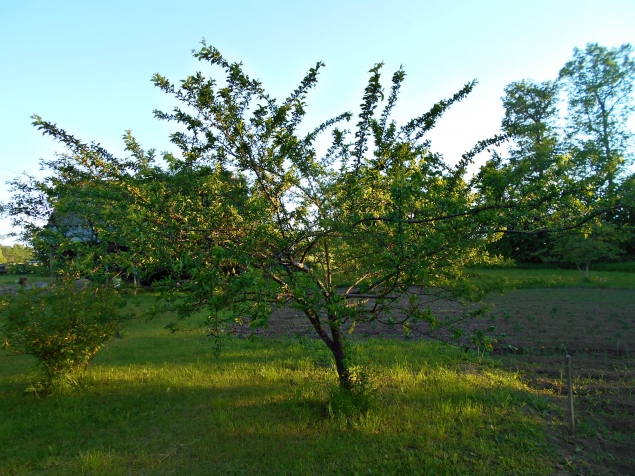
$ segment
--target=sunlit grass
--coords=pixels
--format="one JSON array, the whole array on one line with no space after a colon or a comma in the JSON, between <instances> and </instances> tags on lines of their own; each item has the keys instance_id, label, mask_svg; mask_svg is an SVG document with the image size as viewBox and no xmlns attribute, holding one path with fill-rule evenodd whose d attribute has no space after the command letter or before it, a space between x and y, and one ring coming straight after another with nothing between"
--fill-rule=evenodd
<instances>
[{"instance_id":1,"label":"sunlit grass","mask_svg":"<svg viewBox=\"0 0 635 476\"><path fill-rule=\"evenodd\" d=\"M487 278L506 278L511 282L519 287L576 287L609 288L622 288L635 289L635 273L629 272L603 271L596 271L591 268L588 281L578 270L571 270L540 268L532 268L528 269L520 268L489 268L487 269L473 269L472 272L480 274Z\"/></svg>"},{"instance_id":2,"label":"sunlit grass","mask_svg":"<svg viewBox=\"0 0 635 476\"><path fill-rule=\"evenodd\" d=\"M23 394L33 376L30 357L0 357L0 474L104 474L549 474L553 458L547 448L539 415L528 404L530 395L514 374L505 373L492 365L478 365L472 358L452 347L426 342L371 341L358 344L356 362L365 364L376 392L370 412L349 416L329 416L325 406L337 382L327 351L317 341L261 341L229 340L219 358L209 340L201 333L169 335L163 328L167 317L149 323L133 322L124 331L124 338L113 341L99 353L78 390L46 397Z\"/></svg>"}]
</instances>

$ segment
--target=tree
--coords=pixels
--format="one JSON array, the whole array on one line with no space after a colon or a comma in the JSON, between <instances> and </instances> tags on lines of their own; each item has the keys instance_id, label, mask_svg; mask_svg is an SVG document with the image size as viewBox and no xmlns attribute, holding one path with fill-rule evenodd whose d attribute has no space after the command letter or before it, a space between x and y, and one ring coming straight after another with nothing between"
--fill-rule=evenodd
<instances>
[{"instance_id":1,"label":"tree","mask_svg":"<svg viewBox=\"0 0 635 476\"><path fill-rule=\"evenodd\" d=\"M0 245L0 262L13 263L24 263L33 258L33 250L26 246L19 244L15 244L13 245Z\"/></svg>"},{"instance_id":2,"label":"tree","mask_svg":"<svg viewBox=\"0 0 635 476\"><path fill-rule=\"evenodd\" d=\"M538 84L530 80L516 81L504 87L505 95L502 99L505 113L501 126L503 131L513 140L514 144L509 151L511 162L517 162L528 158L527 165L532 169L526 178L531 179L536 176L540 177L544 170L549 170L561 149L557 124L558 114L559 84L550 80Z\"/></svg>"},{"instance_id":3,"label":"tree","mask_svg":"<svg viewBox=\"0 0 635 476\"><path fill-rule=\"evenodd\" d=\"M589 278L589 272L591 263L600 259L614 259L621 255L619 245L621 239L620 234L611 224L603 222L599 219L595 219L581 228L566 234L559 238L556 242L554 253L558 256L566 263L570 263L575 264L577 268L587 281Z\"/></svg>"},{"instance_id":4,"label":"tree","mask_svg":"<svg viewBox=\"0 0 635 476\"><path fill-rule=\"evenodd\" d=\"M620 188L620 192L622 196L621 204L612 215L612 222L623 235L623 239L620 245L621 253L626 256L626 259L635 260L635 174L631 174L622 181Z\"/></svg>"},{"instance_id":5,"label":"tree","mask_svg":"<svg viewBox=\"0 0 635 476\"><path fill-rule=\"evenodd\" d=\"M590 42L584 51L575 47L573 57L560 71L559 78L564 84L568 97L568 134L580 168L580 173L587 175L594 175L602 180L605 186L603 193L610 195L615 192L616 180L633 159L632 151L628 148L633 137L627 126L628 119L634 110L632 95L635 78L635 60L630 57L633 49L630 43L611 49Z\"/></svg>"},{"instance_id":6,"label":"tree","mask_svg":"<svg viewBox=\"0 0 635 476\"><path fill-rule=\"evenodd\" d=\"M47 163L53 174L49 179L31 185L15 181L16 205L6 212L27 221L41 213L36 196L51 209L73 206L74 213L82 213L81 203L98 203L99 219L92 221L100 252L73 262L105 277L134 266L150 274L162 269L162 294L182 316L206 309L212 331L233 320L249 318L252 326L265 325L273 308L288 305L300 311L332 353L342 389L353 389L356 379L347 353L346 336L360 322L376 321L414 331L416 322L427 322L430 336L440 325L455 326L456 321L441 322L428 307L435 299L478 300L491 288L470 280L464 269L489 260L486 245L531 211L532 226L522 233L544 230L558 216L574 227L586 217L557 215L558 208L567 204L577 189L569 184L553 185L558 166L545 166L540 180L526 180L527 161L490 161L472 181L467 179L467 168L478 152L501 140L500 136L481 142L452 166L431 151L425 135L451 105L465 98L476 84L472 81L452 97L435 104L431 110L399 127L390 117L406 74L400 69L393 76L387 99L380 82L381 63L372 68L354 132L339 126L353 117L347 112L302 135L297 131L305 113L305 95L315 86L322 62L311 68L296 90L280 104L266 94L260 82L247 77L239 63L228 63L215 48L205 45L193 56L225 71L225 81L220 84L198 72L176 86L157 73L153 83L183 104L169 113L155 111L156 118L176 122L180 129L170 137L181 154L164 154L165 168L156 162L153 150L145 151L128 132L124 138L129 157L119 160L96 144L86 144L54 125L36 116L33 124L67 146L69 152ZM320 156L314 146L317 136L329 130L333 144ZM118 245L117 253L104 253L105 242ZM43 227L31 226L29 235L36 238ZM377 116L377 107L385 98L385 106ZM66 247L85 246L67 241Z\"/></svg>"},{"instance_id":7,"label":"tree","mask_svg":"<svg viewBox=\"0 0 635 476\"><path fill-rule=\"evenodd\" d=\"M566 169L570 166L564 157L557 124L558 112L559 84L550 80L538 84L528 79L511 83L505 87L505 96L501 97L505 113L501 126L511 142L508 152L509 165L518 169L517 174L529 182L544 182L545 176L551 174L555 167L559 169L558 175L551 177L561 182L566 175ZM492 252L523 262L540 262L542 257L551 246L549 234L545 233L534 234L508 233L499 240L491 244L488 249ZM527 217L521 217L521 221L514 224L510 223L510 229L521 231L534 228L532 224L527 222ZM494 160L500 160L498 153L494 151ZM524 170L519 169L521 163Z\"/></svg>"},{"instance_id":8,"label":"tree","mask_svg":"<svg viewBox=\"0 0 635 476\"><path fill-rule=\"evenodd\" d=\"M632 47L628 44L610 49L590 42L584 51L576 47L573 57L560 71L559 78L567 93L568 108L567 115L567 131L569 150L575 165L575 175L578 180L587 180L593 183L593 192L586 195L586 199L580 203L582 207L592 209L598 199L604 198L623 205L613 207L608 214L589 223L586 229L571 234L560 239L556 250L566 261L575 263L578 268L584 263L584 276L588 279L588 268L593 259L615 259L619 254L619 241L629 241L625 238L630 232L630 226L624 222L625 215L632 207L623 198L628 195L625 173L633 158L632 149L632 134L627 126L628 119L635 109L632 98L635 75L635 60L631 59Z\"/></svg>"},{"instance_id":9,"label":"tree","mask_svg":"<svg viewBox=\"0 0 635 476\"><path fill-rule=\"evenodd\" d=\"M551 176L555 184L575 181L579 190L576 200L569 201L567 211L560 206L559 215L597 216L592 227L596 231L580 234L577 230L569 237L556 237L553 233L531 234L508 234L488 248L493 252L525 262L553 261L563 258L563 242L584 244L575 247L578 251L597 242L601 249L605 240L595 238L605 235L597 228L602 224L608 225L607 234L611 235L615 224L621 236L627 234L631 207L627 200L625 172L633 157L631 135L627 127L628 118L633 111L632 94L635 77L635 62L630 57L632 50L630 45L610 49L590 43L584 51L576 48L572 59L562 69L556 82L549 81L538 84L528 80L512 83L506 87L503 102L506 111L501 127L512 140L507 159L511 165L520 160L531 159L525 162L526 171L519 172L528 180L547 185L542 176L544 170L560 169L559 173ZM559 92L562 88L567 94L568 104L565 133L562 139L558 125ZM534 226L527 221L536 219L529 215L512 225L514 230L521 231ZM609 215L600 217L602 210L609 210ZM602 257L607 258L613 254L601 252ZM494 153L493 160L501 160ZM583 235L588 237L578 243Z\"/></svg>"}]
</instances>

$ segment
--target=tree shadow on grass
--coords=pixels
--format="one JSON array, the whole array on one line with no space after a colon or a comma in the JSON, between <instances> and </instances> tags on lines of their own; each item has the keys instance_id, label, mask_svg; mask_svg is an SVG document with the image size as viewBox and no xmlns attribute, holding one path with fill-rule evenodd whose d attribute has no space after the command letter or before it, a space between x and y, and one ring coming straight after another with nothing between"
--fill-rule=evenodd
<instances>
[{"instance_id":1,"label":"tree shadow on grass","mask_svg":"<svg viewBox=\"0 0 635 476\"><path fill-rule=\"evenodd\" d=\"M238 380L226 383L199 380L190 382L182 375L177 379L164 378L150 369L148 378L138 374L116 378L105 369L100 369L87 378L84 388L70 394L43 398L25 397L12 386L3 388L2 419L0 437L0 474L353 474L371 469L386 474L510 474L523 467L532 474L545 473L547 454L539 421L518 408L517 396L503 406L505 394L515 395L516 390L502 386L495 390L478 386L446 389L434 398L422 398L427 393L435 393L433 388L405 392L389 388L381 391L377 403L369 413L351 418L328 418L323 411L329 388L327 381L274 379L247 377L249 382Z\"/></svg>"}]
</instances>

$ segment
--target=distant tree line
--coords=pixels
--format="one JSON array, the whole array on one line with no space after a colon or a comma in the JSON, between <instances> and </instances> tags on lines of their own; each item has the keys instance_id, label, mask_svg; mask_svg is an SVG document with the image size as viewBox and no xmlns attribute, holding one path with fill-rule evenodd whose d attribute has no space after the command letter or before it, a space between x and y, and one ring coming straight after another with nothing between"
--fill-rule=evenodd
<instances>
[{"instance_id":1,"label":"distant tree line","mask_svg":"<svg viewBox=\"0 0 635 476\"><path fill-rule=\"evenodd\" d=\"M24 263L28 261L33 258L33 251L30 247L19 244L15 244L13 245L0 245L0 263Z\"/></svg>"},{"instance_id":2,"label":"distant tree line","mask_svg":"<svg viewBox=\"0 0 635 476\"><path fill-rule=\"evenodd\" d=\"M572 59L564 65L556 79L539 83L527 79L509 84L502 99L505 112L501 127L511 141L506 154L494 152L488 166L497 168L506 159L508 168L522 162L526 168L523 180L540 180L543 184L548 171L555 167L560 171L547 180L557 187L564 187L568 183L587 183L586 189L565 213L582 215L589 212L600 200L620 204L604 213L593 214L584 225L574 230L551 230L523 233L535 229L531 224L535 218L530 215L510 224L509 232L488 246L489 252L523 263L552 263L576 265L588 276L588 267L593 260L635 259L635 241L633 231L635 216L633 188L633 134L626 125L634 110L632 93L635 80L635 61L631 56L634 48L627 44L615 49L589 43L584 50L576 48Z\"/></svg>"}]
</instances>

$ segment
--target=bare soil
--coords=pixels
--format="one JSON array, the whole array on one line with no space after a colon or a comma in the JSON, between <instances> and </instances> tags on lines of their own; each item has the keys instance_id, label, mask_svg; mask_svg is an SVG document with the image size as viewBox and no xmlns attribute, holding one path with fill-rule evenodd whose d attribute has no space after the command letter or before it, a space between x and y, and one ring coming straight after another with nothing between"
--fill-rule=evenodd
<instances>
[{"instance_id":1,"label":"bare soil","mask_svg":"<svg viewBox=\"0 0 635 476\"><path fill-rule=\"evenodd\" d=\"M557 474L604 475L635 475L635 289L548 288L516 290L503 295L489 295L484 301L490 310L479 318L469 318L464 322L465 334L459 344L470 344L469 336L480 330L493 338L490 354L503 368L518 372L524 381L536 394L536 404L532 410L542 412L549 423L548 430L560 462ZM295 309L285 308L272 313L268 329L258 329L256 333L266 337L315 336L307 320ZM400 325L383 325L376 322L357 324L354 335L360 338L377 337L406 338ZM569 435L565 354L571 355L576 423L576 435ZM436 301L430 304L431 310L441 318L461 315L467 309L454 302ZM424 338L429 329L427 323L420 323L409 338ZM449 331L442 329L432 334L435 338L451 340ZM236 334L245 336L251 332L247 327L235 327ZM478 307L472 304L467 310Z\"/></svg>"},{"instance_id":2,"label":"bare soil","mask_svg":"<svg viewBox=\"0 0 635 476\"><path fill-rule=\"evenodd\" d=\"M505 335L494 352L505 368L519 372L529 387L545 395L550 405L548 411L549 431L560 458L560 474L603 475L635 475L635 289L600 289L566 288L562 289L539 289L515 291L504 296L492 297L491 302L509 318L497 319L497 330ZM576 425L576 435L569 435L565 353L571 354Z\"/></svg>"}]
</instances>

